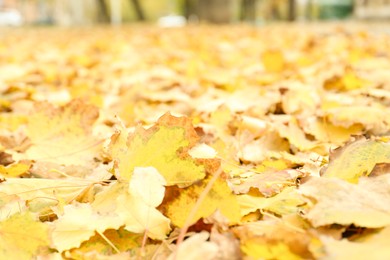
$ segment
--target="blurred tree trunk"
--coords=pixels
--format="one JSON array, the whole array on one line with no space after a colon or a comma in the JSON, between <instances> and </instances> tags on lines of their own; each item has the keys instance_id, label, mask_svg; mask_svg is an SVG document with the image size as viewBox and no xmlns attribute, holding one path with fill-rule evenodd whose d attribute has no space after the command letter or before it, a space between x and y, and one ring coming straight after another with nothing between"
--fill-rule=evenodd
<instances>
[{"instance_id":1,"label":"blurred tree trunk","mask_svg":"<svg viewBox=\"0 0 390 260\"><path fill-rule=\"evenodd\" d=\"M313 20L313 2L312 0L308 0L306 10L306 16L308 20Z\"/></svg>"},{"instance_id":2,"label":"blurred tree trunk","mask_svg":"<svg viewBox=\"0 0 390 260\"><path fill-rule=\"evenodd\" d=\"M99 22L108 23L110 20L110 18L106 2L104 1L106 0L98 0L98 20Z\"/></svg>"},{"instance_id":3,"label":"blurred tree trunk","mask_svg":"<svg viewBox=\"0 0 390 260\"><path fill-rule=\"evenodd\" d=\"M288 19L289 21L293 21L295 20L296 12L296 5L295 0L289 0L288 3Z\"/></svg>"},{"instance_id":4,"label":"blurred tree trunk","mask_svg":"<svg viewBox=\"0 0 390 260\"><path fill-rule=\"evenodd\" d=\"M139 1L137 0L131 0L131 2L135 10L137 18L139 21L143 21L145 20L145 16L142 8Z\"/></svg>"},{"instance_id":5,"label":"blurred tree trunk","mask_svg":"<svg viewBox=\"0 0 390 260\"><path fill-rule=\"evenodd\" d=\"M231 22L232 18L232 0L199 0L198 3L198 13L200 20L202 20L214 23L227 23Z\"/></svg>"},{"instance_id":6,"label":"blurred tree trunk","mask_svg":"<svg viewBox=\"0 0 390 260\"><path fill-rule=\"evenodd\" d=\"M185 0L184 3L183 9L184 13L184 16L188 19L192 16L197 14L196 6L196 2L198 1L190 0Z\"/></svg>"},{"instance_id":7,"label":"blurred tree trunk","mask_svg":"<svg viewBox=\"0 0 390 260\"><path fill-rule=\"evenodd\" d=\"M255 21L256 19L256 0L242 0L241 5L241 12L240 16L241 20L250 21Z\"/></svg>"}]
</instances>

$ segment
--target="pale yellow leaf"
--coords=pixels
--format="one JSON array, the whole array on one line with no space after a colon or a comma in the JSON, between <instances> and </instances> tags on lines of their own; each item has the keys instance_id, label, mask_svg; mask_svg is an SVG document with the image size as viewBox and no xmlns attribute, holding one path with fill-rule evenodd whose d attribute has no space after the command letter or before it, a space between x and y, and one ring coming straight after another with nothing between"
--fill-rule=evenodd
<instances>
[{"instance_id":1,"label":"pale yellow leaf","mask_svg":"<svg viewBox=\"0 0 390 260\"><path fill-rule=\"evenodd\" d=\"M75 204L65 206L63 215L58 217L58 220L54 221L54 229L52 233L52 238L55 248L61 252L73 248L79 247L81 243L87 240L95 234L95 231L103 232L107 229L118 229L123 223L120 218L119 218L113 214L107 215L100 214L94 211L90 204L75 203Z\"/></svg>"},{"instance_id":2,"label":"pale yellow leaf","mask_svg":"<svg viewBox=\"0 0 390 260\"><path fill-rule=\"evenodd\" d=\"M237 198L241 208L241 214L246 215L259 209L263 210L267 210L275 213L281 215L287 214L294 213L298 212L299 206L304 204L305 202L301 196L297 191L295 187L287 187L280 193L272 197L268 198L249 195L238 195Z\"/></svg>"},{"instance_id":3,"label":"pale yellow leaf","mask_svg":"<svg viewBox=\"0 0 390 260\"><path fill-rule=\"evenodd\" d=\"M40 249L40 248L49 247L50 243L48 225L40 222L36 221L32 215L28 213L22 214L15 214L9 218L0 222L0 259L32 259L36 256Z\"/></svg>"},{"instance_id":4,"label":"pale yellow leaf","mask_svg":"<svg viewBox=\"0 0 390 260\"><path fill-rule=\"evenodd\" d=\"M168 258L168 260L181 259L192 260L196 260L200 259L205 260L212 260L216 258L219 249L216 243L207 241L209 238L209 233L205 232L201 232L191 236L182 243L180 245Z\"/></svg>"},{"instance_id":5,"label":"pale yellow leaf","mask_svg":"<svg viewBox=\"0 0 390 260\"><path fill-rule=\"evenodd\" d=\"M314 227L336 224L345 225L347 226L353 224L356 226L372 228L379 228L390 224L390 175L387 174L376 177L368 178L361 178L358 184L352 184L343 180L333 178L313 177L307 182L300 186L299 192L308 197L315 199L314 205L309 210L305 216L310 220Z\"/></svg>"},{"instance_id":6,"label":"pale yellow leaf","mask_svg":"<svg viewBox=\"0 0 390 260\"><path fill-rule=\"evenodd\" d=\"M369 175L377 163L390 163L390 144L372 140L367 140L364 138L350 143L343 147L341 147L334 151L330 156L330 161L328 167L323 170L323 177L336 177L353 183L357 182L359 177Z\"/></svg>"},{"instance_id":7,"label":"pale yellow leaf","mask_svg":"<svg viewBox=\"0 0 390 260\"><path fill-rule=\"evenodd\" d=\"M92 136L92 127L99 114L97 108L93 106L84 104L80 100L76 100L64 106L57 108L48 103L42 102L36 104L35 112L28 118L27 133L31 141L31 145L26 152L27 159L45 161L68 165L84 165L92 163L95 156L97 156L100 148L100 141Z\"/></svg>"}]
</instances>

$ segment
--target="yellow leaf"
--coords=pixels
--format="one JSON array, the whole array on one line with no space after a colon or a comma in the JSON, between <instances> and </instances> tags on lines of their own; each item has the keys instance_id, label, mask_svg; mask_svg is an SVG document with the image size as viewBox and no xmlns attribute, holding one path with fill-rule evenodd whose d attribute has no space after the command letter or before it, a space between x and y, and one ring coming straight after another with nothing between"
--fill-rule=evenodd
<instances>
[{"instance_id":1,"label":"yellow leaf","mask_svg":"<svg viewBox=\"0 0 390 260\"><path fill-rule=\"evenodd\" d=\"M0 192L0 222L5 220L7 219L14 214L26 211L25 201L22 200L15 195L8 195L5 193Z\"/></svg>"},{"instance_id":2,"label":"yellow leaf","mask_svg":"<svg viewBox=\"0 0 390 260\"><path fill-rule=\"evenodd\" d=\"M102 214L108 214L113 212L120 217L121 221L125 226L125 229L134 233L141 233L146 232L148 236L154 239L164 239L166 235L170 230L170 220L158 211L156 207L160 205L165 195L165 188L164 186L166 182L156 169L152 167L135 167L130 183L122 182L116 182L103 191L97 194L95 200L92 204L93 209Z\"/></svg>"},{"instance_id":3,"label":"yellow leaf","mask_svg":"<svg viewBox=\"0 0 390 260\"><path fill-rule=\"evenodd\" d=\"M137 234L131 233L127 231L122 228L118 230L110 229L106 230L103 234L120 252L131 251L141 247L142 243L143 234ZM87 258L88 254L93 251L101 254L107 256L116 253L114 250L100 234L96 234L88 240L82 243L80 247L76 249L71 249L70 254L72 259L83 259Z\"/></svg>"},{"instance_id":4,"label":"yellow leaf","mask_svg":"<svg viewBox=\"0 0 390 260\"><path fill-rule=\"evenodd\" d=\"M50 242L49 238L48 227L46 224L36 221L30 214L26 213L27 214L16 214L5 220L0 223L0 259L34 259L39 250L44 247L48 247Z\"/></svg>"},{"instance_id":5,"label":"yellow leaf","mask_svg":"<svg viewBox=\"0 0 390 260\"><path fill-rule=\"evenodd\" d=\"M327 259L341 260L348 259L367 259L367 255L372 259L390 259L390 249L388 245L390 234L390 226L387 226L382 230L377 233L359 240L360 241L350 241L346 239L336 240L330 237L323 237L322 241L324 245L324 250L327 255Z\"/></svg>"},{"instance_id":6,"label":"yellow leaf","mask_svg":"<svg viewBox=\"0 0 390 260\"><path fill-rule=\"evenodd\" d=\"M129 186L128 193L120 194L117 199L117 207L116 212L125 224L125 229L131 232L138 233L146 232L148 236L154 239L164 239L170 230L170 220L154 208L161 204L165 194L165 180L154 167L138 168L137 166L134 170Z\"/></svg>"},{"instance_id":7,"label":"yellow leaf","mask_svg":"<svg viewBox=\"0 0 390 260\"><path fill-rule=\"evenodd\" d=\"M253 195L238 195L237 199L240 205L242 215L246 215L259 209L266 210L273 212L279 215L283 215L298 212L299 206L305 204L305 202L301 196L297 191L295 187L286 187L282 192L274 196L269 198L252 196Z\"/></svg>"},{"instance_id":8,"label":"yellow leaf","mask_svg":"<svg viewBox=\"0 0 390 260\"><path fill-rule=\"evenodd\" d=\"M333 144L342 144L350 139L351 135L357 135L362 133L363 128L361 125L357 124L349 126L350 127L337 126L329 122L325 119L320 119L316 117L311 117L306 120L306 124L304 128L306 132L313 135L318 141L325 142L329 142Z\"/></svg>"},{"instance_id":9,"label":"yellow leaf","mask_svg":"<svg viewBox=\"0 0 390 260\"><path fill-rule=\"evenodd\" d=\"M209 234L206 232L202 232L194 235L185 240L178 248L176 252L174 252L169 256L168 260L180 259L193 260L203 259L205 260L209 259L209 260L217 258L219 248L217 244L213 242L207 241L209 238Z\"/></svg>"},{"instance_id":10,"label":"yellow leaf","mask_svg":"<svg viewBox=\"0 0 390 260\"><path fill-rule=\"evenodd\" d=\"M364 81L358 77L357 76L353 71L348 71L343 75L342 80L342 82L346 91L363 88L362 87L365 85L365 81Z\"/></svg>"},{"instance_id":11,"label":"yellow leaf","mask_svg":"<svg viewBox=\"0 0 390 260\"><path fill-rule=\"evenodd\" d=\"M370 140L362 139L350 143L343 147L337 149L330 155L330 162L327 168L323 169L323 177L335 177L354 183L358 182L359 177L369 175L377 163L390 163L390 144L377 141Z\"/></svg>"},{"instance_id":12,"label":"yellow leaf","mask_svg":"<svg viewBox=\"0 0 390 260\"><path fill-rule=\"evenodd\" d=\"M23 115L9 114L0 114L0 129L6 129L12 131L14 131L18 129L19 127L20 126L27 123L27 117ZM0 107L1 105L1 99L0 101Z\"/></svg>"},{"instance_id":13,"label":"yellow leaf","mask_svg":"<svg viewBox=\"0 0 390 260\"><path fill-rule=\"evenodd\" d=\"M75 203L77 204L67 205L64 208L64 214L58 217L58 220L53 222L54 226L52 233L52 238L55 248L61 252L74 248L79 247L81 243L87 240L95 234L95 231L103 232L107 229L118 229L123 223L118 217L113 214L109 215L101 215L93 210L90 204Z\"/></svg>"},{"instance_id":14,"label":"yellow leaf","mask_svg":"<svg viewBox=\"0 0 390 260\"><path fill-rule=\"evenodd\" d=\"M15 163L17 164L13 164L6 166L0 165L0 175L2 175L5 177L17 177L24 174L25 173L30 169L31 165L32 164L22 163Z\"/></svg>"},{"instance_id":15,"label":"yellow leaf","mask_svg":"<svg viewBox=\"0 0 390 260\"><path fill-rule=\"evenodd\" d=\"M286 138L289 142L292 145L302 151L306 151L315 148L318 144L317 142L313 141L307 139L305 134L298 124L297 120L293 117L290 117L288 121L284 122L284 120L280 120L276 118L275 119L276 123L275 121L274 125L280 136Z\"/></svg>"},{"instance_id":16,"label":"yellow leaf","mask_svg":"<svg viewBox=\"0 0 390 260\"><path fill-rule=\"evenodd\" d=\"M262 55L262 61L265 68L268 72L280 72L284 70L285 66L285 60L282 52L281 52L277 50L267 50L269 51L265 51Z\"/></svg>"},{"instance_id":17,"label":"yellow leaf","mask_svg":"<svg viewBox=\"0 0 390 260\"><path fill-rule=\"evenodd\" d=\"M31 141L31 146L26 152L28 159L45 161L69 165L83 165L91 163L99 150L100 141L96 140L92 135L92 126L98 116L98 111L96 107L90 105L86 105L79 100L75 100L63 107L55 108L48 103L37 103L35 112L29 118L27 127L28 135Z\"/></svg>"},{"instance_id":18,"label":"yellow leaf","mask_svg":"<svg viewBox=\"0 0 390 260\"><path fill-rule=\"evenodd\" d=\"M287 114L294 114L301 113L299 114L311 113L315 110L320 100L319 94L315 91L313 91L311 86L299 85L297 84L290 88L282 95L282 105L283 111Z\"/></svg>"},{"instance_id":19,"label":"yellow leaf","mask_svg":"<svg viewBox=\"0 0 390 260\"><path fill-rule=\"evenodd\" d=\"M266 243L261 239L257 238L253 238L244 242L241 247L242 250L245 254L254 259L267 259L274 260L272 259L289 260L296 260L303 259L297 255L290 251L289 247L283 242L271 243Z\"/></svg>"},{"instance_id":20,"label":"yellow leaf","mask_svg":"<svg viewBox=\"0 0 390 260\"><path fill-rule=\"evenodd\" d=\"M111 138L110 149L111 155L116 163L117 167L116 176L121 179L129 180L135 167L154 167L163 175L168 185L178 184L184 186L204 178L205 174L204 167L196 163L187 153L188 149L193 147L198 138L188 118L177 118L167 114L160 118L156 125L146 130L140 127L136 129L135 133L128 137L126 130L123 129Z\"/></svg>"},{"instance_id":21,"label":"yellow leaf","mask_svg":"<svg viewBox=\"0 0 390 260\"><path fill-rule=\"evenodd\" d=\"M251 256L251 250L246 251L243 247L245 247L247 241L251 243L250 247L256 252L256 246L253 244L259 244L259 251L266 254L272 254L272 252L263 250L265 246L271 248L278 244L283 244L285 253L289 252L295 255L300 256L304 259L314 259L309 249L314 239L316 239L315 234L309 230L312 227L306 221L296 214L291 214L277 218L265 218L261 220L240 224L242 225L233 228L235 236L241 241L241 247L245 253ZM279 259L276 255L273 259Z\"/></svg>"},{"instance_id":22,"label":"yellow leaf","mask_svg":"<svg viewBox=\"0 0 390 260\"><path fill-rule=\"evenodd\" d=\"M234 192L242 194L247 193L253 188L258 190L262 194L267 197L273 196L281 192L285 187L290 186L295 186L298 178L302 176L302 172L290 169L289 170L279 171L273 171L269 170L265 172L256 174L247 178L243 178L242 182L238 185L233 186Z\"/></svg>"},{"instance_id":23,"label":"yellow leaf","mask_svg":"<svg viewBox=\"0 0 390 260\"><path fill-rule=\"evenodd\" d=\"M20 198L24 200L33 200L37 201L47 199L51 200L53 204L57 204L57 199L71 200L78 196L86 188L93 185L94 181L89 181L82 179L74 179L70 180L62 179L55 179L21 178L9 178L4 182L0 183L1 192L10 195L14 194Z\"/></svg>"},{"instance_id":24,"label":"yellow leaf","mask_svg":"<svg viewBox=\"0 0 390 260\"><path fill-rule=\"evenodd\" d=\"M218 210L227 218L231 224L237 223L241 218L239 205L235 197L224 179L218 178L207 195L192 219L189 222L194 223L201 218L206 218ZM171 220L173 224L179 227L183 227L189 215L199 198L199 197L206 187L211 178L209 177L198 183L196 183L185 189L179 189L172 199L166 207L166 214Z\"/></svg>"},{"instance_id":25,"label":"yellow leaf","mask_svg":"<svg viewBox=\"0 0 390 260\"><path fill-rule=\"evenodd\" d=\"M380 105L376 106L356 105L351 105L349 106L345 106L335 107L325 110L324 113L325 117L333 124L336 126L341 126L347 128L351 127L355 124L361 124L368 130L373 130L373 132L378 134L386 132L388 129L389 118L388 117L389 112L388 112L387 108Z\"/></svg>"},{"instance_id":26,"label":"yellow leaf","mask_svg":"<svg viewBox=\"0 0 390 260\"><path fill-rule=\"evenodd\" d=\"M283 138L275 131L269 130L260 138L248 143L244 146L240 152L240 158L245 161L255 162L259 162L265 160L271 152L275 151L279 152L284 151L289 151L289 143Z\"/></svg>"},{"instance_id":27,"label":"yellow leaf","mask_svg":"<svg viewBox=\"0 0 390 260\"><path fill-rule=\"evenodd\" d=\"M353 224L356 226L372 228L379 228L390 224L390 198L389 194L390 188L390 175L387 174L376 177L368 178L361 178L358 185L352 184L340 179L332 178L323 178L313 177L307 182L300 186L299 191L304 195L315 199L316 202L305 216L309 219L314 227L325 226L325 225L338 224L347 226Z\"/></svg>"}]
</instances>

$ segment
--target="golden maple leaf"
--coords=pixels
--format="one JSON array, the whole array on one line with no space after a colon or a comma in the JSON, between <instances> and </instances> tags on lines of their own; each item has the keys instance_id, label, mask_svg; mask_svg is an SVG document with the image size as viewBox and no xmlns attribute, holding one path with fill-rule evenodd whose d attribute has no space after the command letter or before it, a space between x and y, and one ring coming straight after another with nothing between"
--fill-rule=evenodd
<instances>
[{"instance_id":1,"label":"golden maple leaf","mask_svg":"<svg viewBox=\"0 0 390 260\"><path fill-rule=\"evenodd\" d=\"M45 224L35 220L32 214L28 213L18 214L13 215L0 223L0 259L31 259L38 254L39 250L50 245L49 232L49 227Z\"/></svg>"},{"instance_id":2,"label":"golden maple leaf","mask_svg":"<svg viewBox=\"0 0 390 260\"><path fill-rule=\"evenodd\" d=\"M92 136L92 127L98 116L98 109L91 105L87 105L79 100L75 100L62 107L56 108L49 103L45 102L35 104L35 111L28 119L27 130L27 134L31 142L30 147L26 150L26 155L28 159L43 161L54 162L59 164L72 165L84 165L92 162L94 157L98 155L100 141Z\"/></svg>"},{"instance_id":3,"label":"golden maple leaf","mask_svg":"<svg viewBox=\"0 0 390 260\"><path fill-rule=\"evenodd\" d=\"M135 167L154 167L163 175L167 182L167 185L173 185L177 184L183 186L190 184L205 177L204 167L198 164L187 154L189 149L195 145L198 139L197 135L189 119L184 117L180 118L175 117L169 114L165 114L157 122L154 126L146 130L141 127L136 128L135 133L128 135L126 129L122 129L111 137L111 141L109 151L116 165L116 169L115 173L118 178L126 180L130 179Z\"/></svg>"}]
</instances>

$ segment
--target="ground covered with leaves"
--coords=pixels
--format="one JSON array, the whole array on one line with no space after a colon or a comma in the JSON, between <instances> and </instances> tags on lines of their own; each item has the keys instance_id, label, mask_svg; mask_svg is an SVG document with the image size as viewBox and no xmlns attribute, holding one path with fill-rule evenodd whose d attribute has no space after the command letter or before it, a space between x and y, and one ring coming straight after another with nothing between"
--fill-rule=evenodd
<instances>
[{"instance_id":1,"label":"ground covered with leaves","mask_svg":"<svg viewBox=\"0 0 390 260\"><path fill-rule=\"evenodd\" d=\"M368 26L349 25L281 25L258 28L243 26L219 27L206 26L166 29L143 25L119 28L50 29L46 28L2 30L0 51L0 259L335 259L390 259L390 211L390 35Z\"/></svg>"}]
</instances>

